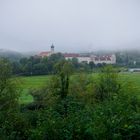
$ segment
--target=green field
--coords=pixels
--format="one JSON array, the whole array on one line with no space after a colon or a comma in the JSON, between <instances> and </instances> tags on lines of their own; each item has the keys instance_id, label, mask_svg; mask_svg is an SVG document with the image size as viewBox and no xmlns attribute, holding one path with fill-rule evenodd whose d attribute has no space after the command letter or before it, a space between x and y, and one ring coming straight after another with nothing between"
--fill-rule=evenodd
<instances>
[{"instance_id":1,"label":"green field","mask_svg":"<svg viewBox=\"0 0 140 140\"><path fill-rule=\"evenodd\" d=\"M46 84L47 84L47 82L50 76L34 76L30 77L19 77L18 79L19 87L20 87L22 91L21 92L20 102L23 103L29 103L33 101L33 99L31 95L28 94L29 90L34 89L38 89L42 87Z\"/></svg>"},{"instance_id":2,"label":"green field","mask_svg":"<svg viewBox=\"0 0 140 140\"><path fill-rule=\"evenodd\" d=\"M38 89L42 87L46 84L47 84L48 80L49 80L50 76L34 76L30 77L19 77L18 79L19 85L22 90L21 93L20 102L23 103L28 103L33 101L33 99L31 95L28 94L29 90L34 89ZM124 82L124 83L129 82L133 83L133 85L134 85L137 90L138 88L139 94L140 96L140 73L121 73L120 76L120 80ZM94 76L97 77L97 74L93 74L93 78Z\"/></svg>"}]
</instances>

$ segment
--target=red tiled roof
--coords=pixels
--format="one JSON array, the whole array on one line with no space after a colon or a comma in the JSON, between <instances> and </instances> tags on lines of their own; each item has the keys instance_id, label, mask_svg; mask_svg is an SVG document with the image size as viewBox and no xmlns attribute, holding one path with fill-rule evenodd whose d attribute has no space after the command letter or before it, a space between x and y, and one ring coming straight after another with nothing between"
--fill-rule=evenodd
<instances>
[{"instance_id":1,"label":"red tiled roof","mask_svg":"<svg viewBox=\"0 0 140 140\"><path fill-rule=\"evenodd\" d=\"M49 56L47 55L51 52L42 52L38 55L41 56Z\"/></svg>"},{"instance_id":2,"label":"red tiled roof","mask_svg":"<svg viewBox=\"0 0 140 140\"><path fill-rule=\"evenodd\" d=\"M71 57L76 58L74 57L79 57L79 54L73 53L66 53L62 55L65 57Z\"/></svg>"},{"instance_id":3,"label":"red tiled roof","mask_svg":"<svg viewBox=\"0 0 140 140\"><path fill-rule=\"evenodd\" d=\"M111 57L107 57L107 60L110 61L111 61Z\"/></svg>"},{"instance_id":4,"label":"red tiled roof","mask_svg":"<svg viewBox=\"0 0 140 140\"><path fill-rule=\"evenodd\" d=\"M98 61L99 59L99 57L95 57L95 60Z\"/></svg>"},{"instance_id":5,"label":"red tiled roof","mask_svg":"<svg viewBox=\"0 0 140 140\"><path fill-rule=\"evenodd\" d=\"M95 59L95 61L100 61L98 60L103 61L111 61L111 56L109 55L105 56L103 56L97 57L99 56L94 57Z\"/></svg>"}]
</instances>

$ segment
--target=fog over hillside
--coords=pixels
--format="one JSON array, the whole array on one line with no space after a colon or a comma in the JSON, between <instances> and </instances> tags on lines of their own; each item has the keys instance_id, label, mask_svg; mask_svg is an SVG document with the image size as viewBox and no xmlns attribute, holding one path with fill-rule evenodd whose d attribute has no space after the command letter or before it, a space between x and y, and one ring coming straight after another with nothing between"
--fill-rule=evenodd
<instances>
[{"instance_id":1,"label":"fog over hillside","mask_svg":"<svg viewBox=\"0 0 140 140\"><path fill-rule=\"evenodd\" d=\"M56 51L69 52L87 52L99 50L136 49L140 49L140 7L140 0L75 0L50 0L11 0L0 0L0 20L1 18L0 27L0 48L20 51L25 52L31 51L33 52L38 51L49 50L52 43L56 46Z\"/></svg>"},{"instance_id":2,"label":"fog over hillside","mask_svg":"<svg viewBox=\"0 0 140 140\"><path fill-rule=\"evenodd\" d=\"M5 49L0 49L0 57L8 58L9 59L13 61L18 60L23 57L24 57L24 54L23 54L19 52Z\"/></svg>"}]
</instances>

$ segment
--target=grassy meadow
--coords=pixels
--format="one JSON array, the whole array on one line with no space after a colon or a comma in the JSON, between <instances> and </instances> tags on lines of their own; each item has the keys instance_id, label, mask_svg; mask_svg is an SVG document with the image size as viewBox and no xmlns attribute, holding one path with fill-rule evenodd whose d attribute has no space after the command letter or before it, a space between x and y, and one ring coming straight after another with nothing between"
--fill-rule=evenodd
<instances>
[{"instance_id":1,"label":"grassy meadow","mask_svg":"<svg viewBox=\"0 0 140 140\"><path fill-rule=\"evenodd\" d=\"M24 104L32 102L33 100L32 96L29 94L29 90L34 89L38 89L44 86L46 85L44 84L48 84L46 83L50 81L49 80L50 76L46 76L42 75L44 76L36 76L22 77L18 77L17 80L19 84L19 86L21 90L20 103ZM119 76L120 81L123 83L129 82L133 84L134 86L134 88L138 89L139 93L138 93L140 98L140 73L120 73ZM97 73L93 73L92 75L95 80L98 76L98 74Z\"/></svg>"},{"instance_id":2,"label":"grassy meadow","mask_svg":"<svg viewBox=\"0 0 140 140\"><path fill-rule=\"evenodd\" d=\"M19 86L21 90L20 103L23 103L24 104L32 102L33 100L32 96L29 94L29 90L34 89L38 89L45 85L45 83L46 85L48 81L50 76L29 76L27 77L19 77L17 80L19 84Z\"/></svg>"}]
</instances>

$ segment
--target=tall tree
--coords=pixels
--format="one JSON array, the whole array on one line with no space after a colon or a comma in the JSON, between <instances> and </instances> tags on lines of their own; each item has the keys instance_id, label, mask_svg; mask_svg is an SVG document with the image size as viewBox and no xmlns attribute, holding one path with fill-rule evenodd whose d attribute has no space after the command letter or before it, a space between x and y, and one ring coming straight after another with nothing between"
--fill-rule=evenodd
<instances>
[{"instance_id":1,"label":"tall tree","mask_svg":"<svg viewBox=\"0 0 140 140\"><path fill-rule=\"evenodd\" d=\"M103 101L105 99L111 99L114 95L119 93L120 89L120 85L118 81L118 75L116 69L112 69L114 68L111 66L105 66L102 70L99 76L99 78L98 82L95 87L96 90L94 91L96 91L95 96L96 94L96 99L99 99L97 100Z\"/></svg>"},{"instance_id":2,"label":"tall tree","mask_svg":"<svg viewBox=\"0 0 140 140\"><path fill-rule=\"evenodd\" d=\"M14 83L11 79L12 69L10 64L8 60L4 59L0 59L0 110L3 110L11 108L17 103L17 99L18 99L16 87Z\"/></svg>"},{"instance_id":3,"label":"tall tree","mask_svg":"<svg viewBox=\"0 0 140 140\"><path fill-rule=\"evenodd\" d=\"M61 98L65 98L66 97L68 93L69 83L70 75L72 71L72 67L71 63L65 60L62 60L62 61L56 64L56 71L59 77L60 77L61 85L60 84L61 89L60 87L61 91L60 89Z\"/></svg>"}]
</instances>

